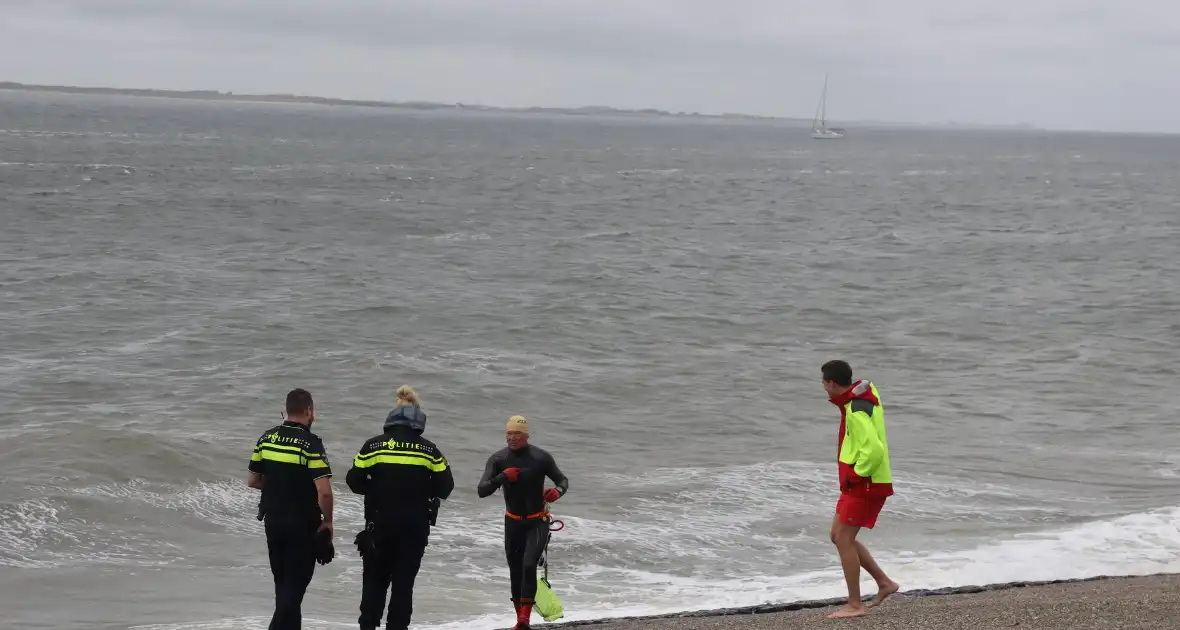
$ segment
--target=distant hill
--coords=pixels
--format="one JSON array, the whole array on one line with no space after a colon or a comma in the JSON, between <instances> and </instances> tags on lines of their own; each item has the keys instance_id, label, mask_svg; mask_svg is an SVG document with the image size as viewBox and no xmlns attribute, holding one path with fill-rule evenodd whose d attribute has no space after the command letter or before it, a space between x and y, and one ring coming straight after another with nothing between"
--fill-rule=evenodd
<instances>
[{"instance_id":1,"label":"distant hill","mask_svg":"<svg viewBox=\"0 0 1180 630\"><path fill-rule=\"evenodd\" d=\"M607 106L586 106L574 108L546 107L500 107L475 104L410 101L405 102L346 99L288 94L241 94L211 90L173 90L43 85L25 84L17 82L0 82L0 90L81 94L92 94L221 101L288 103L418 110L460 110L533 114L550 114L592 116L610 115L614 116L775 121L809 126L812 119L753 115L738 113L722 113L674 112L651 108L639 109L624 109ZM1032 125L981 125L953 122L929 124L876 121L864 122L849 121L841 124L852 126L981 129L1035 130Z\"/></svg>"},{"instance_id":2,"label":"distant hill","mask_svg":"<svg viewBox=\"0 0 1180 630\"><path fill-rule=\"evenodd\" d=\"M477 111L556 114L577 115L605 115L747 119L754 120L783 120L805 122L810 120L772 117L734 113L708 114L693 112L674 112L656 109L624 109L607 106L588 106L573 108L547 107L501 107L473 104L412 101L404 102L346 99L290 94L244 94L211 90L170 90L100 87L87 87L25 84L16 82L0 82L0 89L25 91L82 94L95 94L203 100L298 103L325 105L427 110L459 109Z\"/></svg>"}]
</instances>

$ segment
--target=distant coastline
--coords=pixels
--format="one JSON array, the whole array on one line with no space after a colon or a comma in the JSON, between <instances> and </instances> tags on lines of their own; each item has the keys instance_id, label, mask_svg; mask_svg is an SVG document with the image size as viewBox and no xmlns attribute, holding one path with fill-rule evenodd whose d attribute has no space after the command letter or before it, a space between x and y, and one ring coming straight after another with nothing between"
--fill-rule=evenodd
<instances>
[{"instance_id":1,"label":"distant coastline","mask_svg":"<svg viewBox=\"0 0 1180 630\"><path fill-rule=\"evenodd\" d=\"M574 108L546 107L504 107L459 103L443 103L423 101L387 101L348 99L290 94L257 94L226 92L211 90L174 90L44 85L25 84L16 82L0 82L0 90L9 90L81 94L94 94L202 100L288 103L421 110L461 110L499 112L580 115L617 115L657 117L725 118L760 120L780 120L805 123L810 123L810 119L782 118L735 113L709 114L667 111L656 109L624 109L605 106L589 106Z\"/></svg>"},{"instance_id":2,"label":"distant coastline","mask_svg":"<svg viewBox=\"0 0 1180 630\"><path fill-rule=\"evenodd\" d=\"M214 90L180 90L42 85L0 81L0 90L77 94L88 94L236 102L289 103L428 111L435 110L458 110L531 114L555 114L577 116L616 116L732 120L771 121L805 125L811 125L811 119L734 113L675 112L652 108L629 109L606 106L587 106L572 108L535 106L529 107L506 107L461 103L443 103L423 101L392 101L348 99L290 94L262 94L223 92ZM1039 128L1028 124L994 125L949 122L945 123L909 123L878 121L850 121L841 123L847 126L857 126L1013 130L1033 131Z\"/></svg>"}]
</instances>

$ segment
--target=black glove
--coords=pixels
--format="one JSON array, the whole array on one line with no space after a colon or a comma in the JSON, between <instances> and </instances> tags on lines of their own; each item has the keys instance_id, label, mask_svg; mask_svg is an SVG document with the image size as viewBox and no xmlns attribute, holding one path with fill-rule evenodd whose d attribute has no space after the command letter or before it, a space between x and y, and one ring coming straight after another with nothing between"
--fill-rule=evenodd
<instances>
[{"instance_id":1,"label":"black glove","mask_svg":"<svg viewBox=\"0 0 1180 630\"><path fill-rule=\"evenodd\" d=\"M368 528L358 533L354 539L354 543L358 550L359 555L363 558L370 554L373 554L376 550L374 538L372 533Z\"/></svg>"},{"instance_id":2,"label":"black glove","mask_svg":"<svg viewBox=\"0 0 1180 630\"><path fill-rule=\"evenodd\" d=\"M441 502L440 498L434 497L428 501L428 518L430 526L436 526L438 514Z\"/></svg>"},{"instance_id":3,"label":"black glove","mask_svg":"<svg viewBox=\"0 0 1180 630\"><path fill-rule=\"evenodd\" d=\"M315 542L317 562L322 565L330 563L334 558L335 553L329 530L325 529L317 532L315 536Z\"/></svg>"}]
</instances>

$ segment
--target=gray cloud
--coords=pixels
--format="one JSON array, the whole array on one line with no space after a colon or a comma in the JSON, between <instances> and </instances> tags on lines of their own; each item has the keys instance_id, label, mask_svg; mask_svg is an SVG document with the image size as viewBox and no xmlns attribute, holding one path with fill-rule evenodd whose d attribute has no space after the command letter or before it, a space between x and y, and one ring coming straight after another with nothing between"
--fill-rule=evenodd
<instances>
[{"instance_id":1,"label":"gray cloud","mask_svg":"<svg viewBox=\"0 0 1180 630\"><path fill-rule=\"evenodd\" d=\"M401 0L249 0L60 0L41 2L0 0L0 78L44 82L295 92L350 97L557 105L605 104L701 111L735 111L807 117L813 110L824 71L833 73L830 113L836 119L967 120L1002 123L1026 121L1053 126L1122 129L1180 129L1180 86L1173 78L1180 67L1180 5L1163 1L1029 0L1019 3L936 0L788 2L784 0L562 0Z\"/></svg>"}]
</instances>

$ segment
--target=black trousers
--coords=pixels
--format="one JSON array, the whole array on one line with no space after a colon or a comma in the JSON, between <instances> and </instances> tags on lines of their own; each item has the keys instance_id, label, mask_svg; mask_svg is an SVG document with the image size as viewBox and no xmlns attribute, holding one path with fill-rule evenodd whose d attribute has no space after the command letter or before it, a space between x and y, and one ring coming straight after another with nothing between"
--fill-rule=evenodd
<instances>
[{"instance_id":1,"label":"black trousers","mask_svg":"<svg viewBox=\"0 0 1180 630\"><path fill-rule=\"evenodd\" d=\"M505 516L505 551L510 573L512 594L513 601L521 604L530 605L534 603L537 586L537 570L541 556L547 544L549 535L549 521L544 519L516 520Z\"/></svg>"},{"instance_id":2,"label":"black trousers","mask_svg":"<svg viewBox=\"0 0 1180 630\"><path fill-rule=\"evenodd\" d=\"M301 606L304 595L313 575L316 564L314 536L317 525L304 522L287 522L267 519L265 526L270 565L275 585L275 609L268 630L299 630L301 626Z\"/></svg>"},{"instance_id":3,"label":"black trousers","mask_svg":"<svg viewBox=\"0 0 1180 630\"><path fill-rule=\"evenodd\" d=\"M387 630L407 630L411 621L414 585L428 541L429 525L415 526L384 529L378 528L374 533L375 552L365 554L363 558L362 593L359 622L361 630L371 630L379 627L386 604L386 595L389 590L387 625Z\"/></svg>"}]
</instances>

